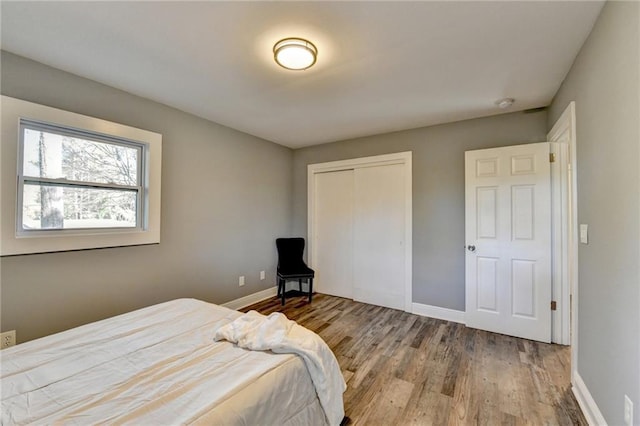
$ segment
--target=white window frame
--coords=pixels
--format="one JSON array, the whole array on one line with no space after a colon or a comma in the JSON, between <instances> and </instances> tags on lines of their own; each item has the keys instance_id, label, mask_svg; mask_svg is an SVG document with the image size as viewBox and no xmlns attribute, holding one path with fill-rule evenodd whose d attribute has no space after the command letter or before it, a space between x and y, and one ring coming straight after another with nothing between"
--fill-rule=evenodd
<instances>
[{"instance_id":1,"label":"white window frame","mask_svg":"<svg viewBox=\"0 0 640 426\"><path fill-rule=\"evenodd\" d=\"M16 215L17 219L17 236L26 236L39 234L44 235L51 232L74 234L80 233L111 232L116 229L135 229L142 230L146 228L143 218L146 207L144 200L144 169L145 165L144 156L148 148L148 144L128 140L110 135L105 135L60 126L49 123L38 122L20 118L20 131L18 159L18 194ZM62 178L53 178L26 176L24 172L24 154L25 144L24 137L26 129L41 131L113 145L136 149L138 153L137 160L137 174L136 179L139 185L133 186L105 183L78 181L72 181ZM25 229L23 218L23 201L25 184L40 184L71 188L81 188L108 189L135 192L136 196L136 227L121 227L72 228L56 229Z\"/></svg>"},{"instance_id":2,"label":"white window frame","mask_svg":"<svg viewBox=\"0 0 640 426\"><path fill-rule=\"evenodd\" d=\"M160 243L160 202L162 135L152 132L13 98L1 96L2 136L0 155L0 175L2 179L0 186L0 256L137 245ZM101 141L101 137L110 143L116 144L120 141L129 146L140 147L140 158L137 218L135 227L31 230L22 229L22 210L21 195L25 179L22 175L22 131L24 123L49 127L62 135L67 130L76 137L85 133L88 139ZM28 180L49 180L41 178L26 178ZM117 186L108 184L105 189ZM62 178L59 183L66 184Z\"/></svg>"}]
</instances>

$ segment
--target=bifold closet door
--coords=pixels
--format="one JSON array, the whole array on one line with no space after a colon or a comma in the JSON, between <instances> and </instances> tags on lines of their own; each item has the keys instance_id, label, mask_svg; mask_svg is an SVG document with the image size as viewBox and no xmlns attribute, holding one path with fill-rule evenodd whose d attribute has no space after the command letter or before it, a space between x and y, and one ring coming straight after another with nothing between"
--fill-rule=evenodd
<instances>
[{"instance_id":1,"label":"bifold closet door","mask_svg":"<svg viewBox=\"0 0 640 426\"><path fill-rule=\"evenodd\" d=\"M401 164L379 166L354 169L354 181L353 190L354 198L353 242L354 300L397 309L404 309L405 299L405 197L405 167Z\"/></svg>"},{"instance_id":2,"label":"bifold closet door","mask_svg":"<svg viewBox=\"0 0 640 426\"><path fill-rule=\"evenodd\" d=\"M354 170L343 170L331 172L320 173L315 176L315 224L314 259L313 266L316 272L314 286L317 292L353 299L353 236Z\"/></svg>"}]
</instances>

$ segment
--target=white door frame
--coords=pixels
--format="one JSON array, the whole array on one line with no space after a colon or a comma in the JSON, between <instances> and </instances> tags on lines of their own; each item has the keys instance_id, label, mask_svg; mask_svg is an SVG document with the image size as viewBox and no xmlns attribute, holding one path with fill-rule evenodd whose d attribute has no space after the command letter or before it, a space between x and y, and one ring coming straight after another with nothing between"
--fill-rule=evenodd
<instances>
[{"instance_id":1,"label":"white door frame","mask_svg":"<svg viewBox=\"0 0 640 426\"><path fill-rule=\"evenodd\" d=\"M551 188L552 204L551 208L552 222L552 237L551 241L552 263L552 301L556 302L557 309L551 312L552 327L551 332L551 342L566 345L570 345L570 311L569 307L570 293L570 284L569 278L571 273L570 266L570 238L571 232L569 228L570 201L569 170L570 165L568 141L560 142L561 138L565 138L566 134L559 133L554 141L550 143L550 151L555 158L551 165Z\"/></svg>"},{"instance_id":2,"label":"white door frame","mask_svg":"<svg viewBox=\"0 0 640 426\"><path fill-rule=\"evenodd\" d=\"M566 345L570 343L572 347L572 365L571 369L572 383L577 366L578 328L578 243L577 196L577 161L576 150L577 146L576 129L575 102L572 101L567 107L547 135L547 139L551 142L555 142L568 146L569 155L561 155L557 158L560 178L554 185L554 189L561 192L568 203L564 212L560 209L554 209L554 223L560 223L562 227L561 239L554 246L558 268L571 273L555 275L561 278L553 293L556 298L558 310L553 313L552 342ZM566 193L568 187L570 194Z\"/></svg>"},{"instance_id":3,"label":"white door frame","mask_svg":"<svg viewBox=\"0 0 640 426\"><path fill-rule=\"evenodd\" d=\"M405 169L405 180L404 184L405 198L405 290L405 297L404 310L412 313L412 151L336 161L308 165L307 181L308 187L307 195L308 229L308 258L311 269L316 262L314 246L316 221L314 216L315 206L315 178L316 174L335 171L396 164L403 164Z\"/></svg>"}]
</instances>

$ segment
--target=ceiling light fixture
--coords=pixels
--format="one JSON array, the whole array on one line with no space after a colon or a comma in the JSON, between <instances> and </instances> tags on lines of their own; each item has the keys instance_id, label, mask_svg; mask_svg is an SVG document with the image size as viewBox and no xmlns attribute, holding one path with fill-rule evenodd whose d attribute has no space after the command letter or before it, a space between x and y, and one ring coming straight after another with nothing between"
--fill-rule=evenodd
<instances>
[{"instance_id":1,"label":"ceiling light fixture","mask_svg":"<svg viewBox=\"0 0 640 426\"><path fill-rule=\"evenodd\" d=\"M274 58L277 63L284 68L291 70L306 70L316 63L317 55L317 49L314 44L307 40L299 38L286 38L277 42L273 48Z\"/></svg>"},{"instance_id":2,"label":"ceiling light fixture","mask_svg":"<svg viewBox=\"0 0 640 426\"><path fill-rule=\"evenodd\" d=\"M512 106L515 101L515 99L511 98L505 98L497 101L496 100L496 104L499 108L504 109L508 108L508 107Z\"/></svg>"}]
</instances>

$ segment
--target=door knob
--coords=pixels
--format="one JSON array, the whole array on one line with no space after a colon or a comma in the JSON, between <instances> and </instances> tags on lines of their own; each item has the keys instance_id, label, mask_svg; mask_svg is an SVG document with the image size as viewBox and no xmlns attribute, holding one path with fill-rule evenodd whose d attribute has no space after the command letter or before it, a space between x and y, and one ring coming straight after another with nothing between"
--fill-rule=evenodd
<instances>
[{"instance_id":1,"label":"door knob","mask_svg":"<svg viewBox=\"0 0 640 426\"><path fill-rule=\"evenodd\" d=\"M469 251L474 252L475 252L476 248L475 245L468 245L467 248Z\"/></svg>"}]
</instances>

